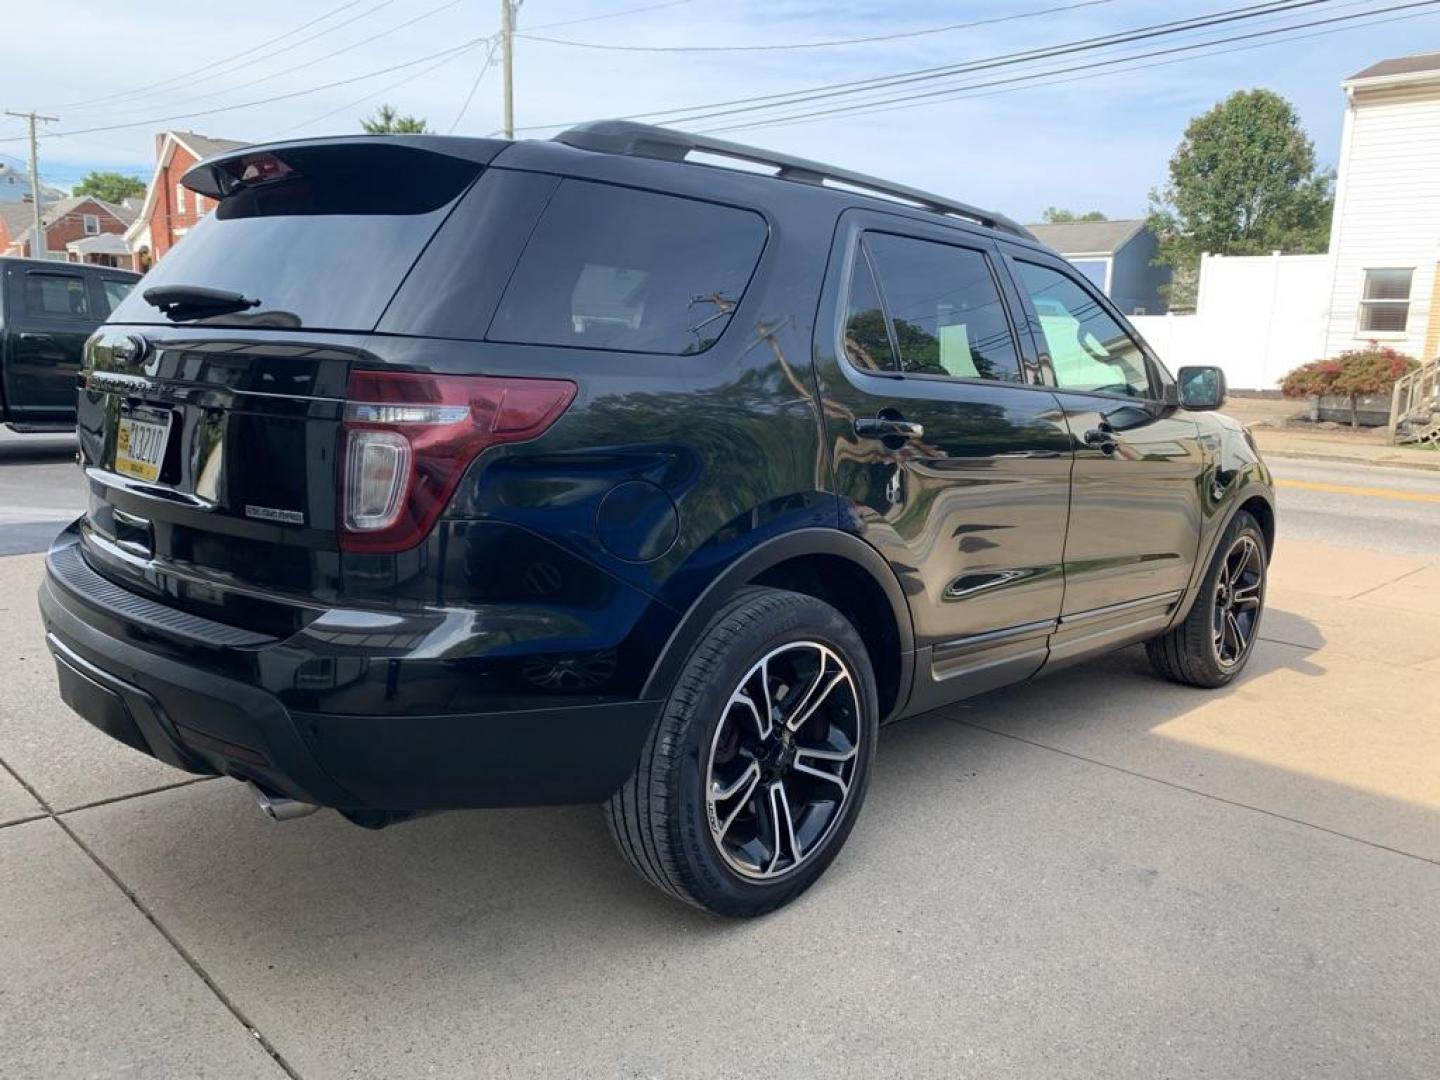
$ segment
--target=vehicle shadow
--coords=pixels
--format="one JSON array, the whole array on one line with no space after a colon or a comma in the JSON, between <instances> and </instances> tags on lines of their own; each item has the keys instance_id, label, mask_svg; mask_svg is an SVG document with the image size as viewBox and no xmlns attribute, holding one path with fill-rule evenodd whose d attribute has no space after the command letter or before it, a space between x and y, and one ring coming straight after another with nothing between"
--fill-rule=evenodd
<instances>
[{"instance_id":1,"label":"vehicle shadow","mask_svg":"<svg viewBox=\"0 0 1440 1080\"><path fill-rule=\"evenodd\" d=\"M73 461L76 453L77 443L74 434L19 434L0 427L0 465L58 463Z\"/></svg>"},{"instance_id":2,"label":"vehicle shadow","mask_svg":"<svg viewBox=\"0 0 1440 1080\"><path fill-rule=\"evenodd\" d=\"M141 864L192 869L196 905L238 928L246 927L285 947L301 945L318 902L331 929L395 917L398 932L420 912L460 905L466 919L496 919L496 933L549 933L558 926L598 930L597 912L607 926L664 924L675 931L745 934L744 925L712 918L658 893L636 878L614 852L601 813L594 807L464 811L423 818L375 833L355 828L329 812L278 827L263 821L240 786L222 781L105 809L100 816L144 813L156 826L129 830L126 847ZM1282 673L1299 674L1323 691L1326 667L1314 659L1315 649L1261 641L1244 676L1230 687L1211 692L1171 684L1151 673L1142 648L1130 649L1063 672L904 721L883 730L866 809L850 847L882 846L892 829L912 836L940 807L918 809L903 793L947 776L959 780L952 809L964 815L965 783L983 768L1000 784L1014 761L1015 742L1204 792L1210 783L1217 797L1246 802L1235 793L1250 793L1260 808L1284 814L1287 806L1264 806L1267 797L1295 798L1309 806L1386 801L1381 796L1310 776L1293 776L1280 785L1275 766L1157 733L1198 707L1243 710L1251 687ZM221 883L220 866L235 858L247 861L256 889L238 904ZM866 857L848 850L826 880L841 878ZM1284 619L1291 637L1297 625L1323 644L1320 630L1296 614ZM162 826L161 819L175 812L195 817L182 831ZM1436 824L1430 810L1414 808L1428 826ZM1341 808L1353 826L1367 816ZM376 882L384 898L380 911L374 908Z\"/></svg>"}]
</instances>

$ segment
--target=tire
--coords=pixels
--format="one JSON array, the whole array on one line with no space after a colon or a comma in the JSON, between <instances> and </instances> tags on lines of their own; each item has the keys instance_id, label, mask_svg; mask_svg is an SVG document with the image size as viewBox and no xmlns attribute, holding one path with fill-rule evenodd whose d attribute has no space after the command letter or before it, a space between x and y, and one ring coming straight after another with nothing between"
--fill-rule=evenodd
<instances>
[{"instance_id":1,"label":"tire","mask_svg":"<svg viewBox=\"0 0 1440 1080\"><path fill-rule=\"evenodd\" d=\"M641 754L633 774L605 804L606 819L617 846L641 877L678 899L723 916L753 918L792 901L819 878L844 845L865 798L878 728L878 700L871 662L857 631L836 609L814 597L777 589L745 588L717 613L692 651ZM771 718L769 738L764 738L764 712Z\"/></svg>"},{"instance_id":2,"label":"tire","mask_svg":"<svg viewBox=\"0 0 1440 1080\"><path fill-rule=\"evenodd\" d=\"M1219 688L1236 678L1248 662L1259 634L1268 576L1268 558L1264 536L1254 517L1243 511L1236 514L1222 536L1187 618L1164 634L1145 643L1148 656L1156 672L1173 681L1202 688Z\"/></svg>"}]
</instances>

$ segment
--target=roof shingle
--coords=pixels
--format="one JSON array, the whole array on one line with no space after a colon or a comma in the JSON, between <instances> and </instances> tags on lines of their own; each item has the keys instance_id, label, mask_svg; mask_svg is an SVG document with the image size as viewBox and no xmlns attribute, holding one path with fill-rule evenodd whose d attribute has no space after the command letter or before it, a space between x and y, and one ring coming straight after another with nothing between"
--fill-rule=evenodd
<instances>
[{"instance_id":1,"label":"roof shingle","mask_svg":"<svg viewBox=\"0 0 1440 1080\"><path fill-rule=\"evenodd\" d=\"M1364 69L1349 78L1347 82L1368 79L1435 72L1440 73L1440 52L1425 53L1383 60Z\"/></svg>"},{"instance_id":2,"label":"roof shingle","mask_svg":"<svg viewBox=\"0 0 1440 1080\"><path fill-rule=\"evenodd\" d=\"M1061 254L1113 253L1122 247L1146 225L1143 218L1105 221L1048 223L1032 224L1027 226L1037 239Z\"/></svg>"}]
</instances>

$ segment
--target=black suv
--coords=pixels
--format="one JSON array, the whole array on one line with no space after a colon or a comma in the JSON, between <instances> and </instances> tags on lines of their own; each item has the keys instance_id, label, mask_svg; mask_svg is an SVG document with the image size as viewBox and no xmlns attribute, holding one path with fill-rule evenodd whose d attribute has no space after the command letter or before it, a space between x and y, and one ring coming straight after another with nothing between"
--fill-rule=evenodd
<instances>
[{"instance_id":1,"label":"black suv","mask_svg":"<svg viewBox=\"0 0 1440 1080\"><path fill-rule=\"evenodd\" d=\"M1275 525L1270 478L1245 430L1213 411L1225 392L1218 368L1181 369L1178 385L1102 294L1015 223L964 204L808 161L640 125L612 122L578 127L548 142L366 136L248 148L198 164L183 182L219 203L91 339L78 419L90 509L52 547L40 599L65 701L113 737L182 769L244 779L273 817L329 806L367 827L440 808L603 801L616 842L641 875L675 896L725 915L755 915L789 901L817 878L845 842L865 796L879 725L1143 640L1163 675L1213 688L1240 672L1256 640Z\"/></svg>"}]
</instances>

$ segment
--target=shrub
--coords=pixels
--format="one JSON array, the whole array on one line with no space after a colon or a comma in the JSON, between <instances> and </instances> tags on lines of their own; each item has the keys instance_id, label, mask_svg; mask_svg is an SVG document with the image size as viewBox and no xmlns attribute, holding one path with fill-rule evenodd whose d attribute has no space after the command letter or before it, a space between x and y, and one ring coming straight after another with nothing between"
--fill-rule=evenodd
<instances>
[{"instance_id":1,"label":"shrub","mask_svg":"<svg viewBox=\"0 0 1440 1080\"><path fill-rule=\"evenodd\" d=\"M1286 397L1339 396L1347 398L1350 406L1352 428L1358 427L1358 399L1362 396L1388 393L1399 378L1420 365L1414 359L1394 349L1371 342L1363 349L1347 351L1334 358L1319 360L1303 365L1286 374L1280 383L1282 391Z\"/></svg>"}]
</instances>

